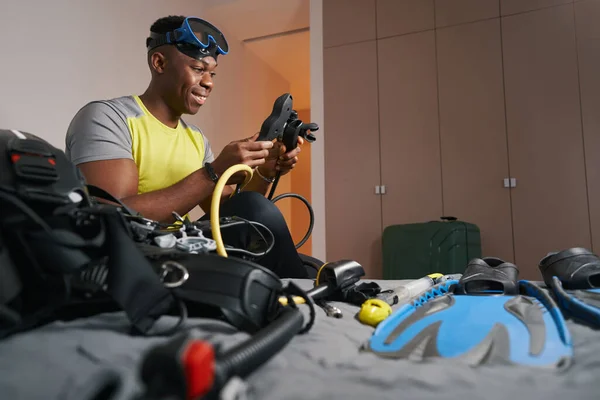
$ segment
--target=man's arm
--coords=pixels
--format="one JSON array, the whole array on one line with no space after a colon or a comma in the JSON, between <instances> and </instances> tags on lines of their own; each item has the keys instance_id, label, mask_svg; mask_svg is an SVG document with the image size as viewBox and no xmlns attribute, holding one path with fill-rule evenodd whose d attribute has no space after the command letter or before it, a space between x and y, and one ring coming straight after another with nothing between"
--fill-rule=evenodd
<instances>
[{"instance_id":1,"label":"man's arm","mask_svg":"<svg viewBox=\"0 0 600 400\"><path fill-rule=\"evenodd\" d=\"M271 184L261 177L261 175L266 178L270 178L265 172L259 171L260 166L259 168L255 169L251 181L244 187L243 191L254 191L266 195L271 185Z\"/></svg>"},{"instance_id":2,"label":"man's arm","mask_svg":"<svg viewBox=\"0 0 600 400\"><path fill-rule=\"evenodd\" d=\"M257 167L254 171L251 181L244 187L243 191L257 191L265 196L271 184L257 174L256 169L261 167ZM273 141L267 156L265 157L264 161L256 163L255 165L265 164L272 160L276 161L279 155L283 154L282 149L278 146L276 149L275 141ZM212 200L212 193L207 197L200 201L199 205L206 214L210 213L210 211ZM205 138L205 158L202 163L214 161L214 156L209 142ZM221 203L229 198L235 189L229 186L225 186L222 193L220 201ZM241 183L245 178L245 172L239 172L234 174L232 180L236 182ZM250 137L239 142L253 142L258 138L259 132Z\"/></svg>"},{"instance_id":3,"label":"man's arm","mask_svg":"<svg viewBox=\"0 0 600 400\"><path fill-rule=\"evenodd\" d=\"M290 172L298 161L298 156L304 141L300 136L298 139L298 146L294 149L288 152L282 142L273 141L274 145L264 163L255 170L252 179L244 189L244 191L255 191L260 193L266 195L272 184L267 180L273 180L279 172L283 176Z\"/></svg>"},{"instance_id":4,"label":"man's arm","mask_svg":"<svg viewBox=\"0 0 600 400\"><path fill-rule=\"evenodd\" d=\"M102 188L121 200L127 205L147 218L169 223L174 221L172 214L173 210L181 215L187 214L194 207L199 204L205 212L209 212L215 185L204 168L197 170L179 182L166 188L142 194L137 194L138 184L138 168L132 159L115 159L113 160L103 160L84 163L78 165L86 179L88 183ZM252 167L256 163L263 164L266 150L264 147L269 145L262 143L250 143L241 141L232 143L226 147L239 147L241 142L243 150L233 151L244 154L236 164L244 162ZM219 158L212 164L220 174L226 170ZM221 202L233 192L229 186L225 186L221 198ZM236 183L236 179L232 177L229 183ZM197 199L204 199L199 203Z\"/></svg>"},{"instance_id":5,"label":"man's arm","mask_svg":"<svg viewBox=\"0 0 600 400\"><path fill-rule=\"evenodd\" d=\"M277 173L280 172L282 176L290 172L298 161L298 156L304 141L300 136L298 139L298 147L286 153L285 146L280 142L273 141L273 147L270 149L269 154L266 158L264 164L257 167L254 171L251 181L246 185L242 191L254 191L266 196L272 184L269 180L274 179ZM207 213L209 213L212 200L212 195L200 202L200 207ZM231 187L225 186L220 202L227 200L233 191ZM255 140L258 134L256 134L249 140ZM236 175L242 176L240 172Z\"/></svg>"},{"instance_id":6,"label":"man's arm","mask_svg":"<svg viewBox=\"0 0 600 400\"><path fill-rule=\"evenodd\" d=\"M265 196L271 184L267 182L261 178L255 170L252 177L251 181L244 187L243 191L257 191ZM208 197L201 201L199 205L205 213L210 213L211 206L213 194L212 195L212 191ZM220 201L221 203L230 197L234 190L231 186L225 186L222 193Z\"/></svg>"},{"instance_id":7,"label":"man's arm","mask_svg":"<svg viewBox=\"0 0 600 400\"><path fill-rule=\"evenodd\" d=\"M102 188L121 200L127 205L147 218L167 223L174 222L173 211L181 215L188 213L197 203L197 199L209 197L216 186L209 178L205 170L201 169L196 171L172 186L159 190L142 194L137 194L138 184L138 173L136 164L129 159L108 160L94 161L78 165L85 177L88 183Z\"/></svg>"},{"instance_id":8,"label":"man's arm","mask_svg":"<svg viewBox=\"0 0 600 400\"><path fill-rule=\"evenodd\" d=\"M207 196L201 201L198 204L206 214L210 213L211 206L213 194L212 190L211 193ZM225 186L221 195L220 202L221 203L224 201L233 193L233 189L229 186Z\"/></svg>"},{"instance_id":9,"label":"man's arm","mask_svg":"<svg viewBox=\"0 0 600 400\"><path fill-rule=\"evenodd\" d=\"M199 170L172 186L155 192L138 195L138 171L132 155L132 142L125 115L113 104L106 102L92 102L83 107L75 116L69 126L65 141L67 155L72 162L79 167L88 183L102 188L147 218L165 222L173 222L172 210L185 215L197 204L197 199L206 197L214 189L214 184L203 170Z\"/></svg>"},{"instance_id":10,"label":"man's arm","mask_svg":"<svg viewBox=\"0 0 600 400\"><path fill-rule=\"evenodd\" d=\"M173 210L181 215L186 214L204 199L210 199L215 185L202 167L172 186L152 192L138 194L138 170L131 153L131 139L125 118L118 111L108 104L97 102L88 105L78 112L69 127L66 139L67 152L71 161L80 168L88 183L102 188L148 218L164 222L174 221L172 214ZM212 163L216 172L220 175L231 165L243 163L252 167L263 164L273 144L269 142L255 142L249 138L228 144ZM236 184L235 179L231 179L230 184Z\"/></svg>"}]
</instances>

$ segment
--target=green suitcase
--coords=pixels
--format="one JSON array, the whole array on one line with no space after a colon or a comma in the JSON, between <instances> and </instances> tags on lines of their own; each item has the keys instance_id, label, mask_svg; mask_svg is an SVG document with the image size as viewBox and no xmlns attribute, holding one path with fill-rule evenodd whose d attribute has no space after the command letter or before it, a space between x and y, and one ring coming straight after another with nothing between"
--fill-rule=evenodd
<instances>
[{"instance_id":1,"label":"green suitcase","mask_svg":"<svg viewBox=\"0 0 600 400\"><path fill-rule=\"evenodd\" d=\"M445 274L456 273L462 273L471 259L482 257L480 229L474 224L460 221L453 217L442 217L440 221L387 226L384 230L382 239L383 255L383 279L414 279L422 277L428 274L437 272Z\"/></svg>"}]
</instances>

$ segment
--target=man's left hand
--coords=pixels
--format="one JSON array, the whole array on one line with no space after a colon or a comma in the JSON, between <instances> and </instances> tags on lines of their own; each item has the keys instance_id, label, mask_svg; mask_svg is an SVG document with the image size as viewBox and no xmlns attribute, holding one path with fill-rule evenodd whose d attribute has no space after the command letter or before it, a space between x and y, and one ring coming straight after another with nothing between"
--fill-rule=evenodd
<instances>
[{"instance_id":1,"label":"man's left hand","mask_svg":"<svg viewBox=\"0 0 600 400\"><path fill-rule=\"evenodd\" d=\"M278 171L283 176L293 169L298 161L298 156L301 151L301 146L304 142L303 137L298 137L298 144L296 148L290 151L286 151L285 145L281 142L275 140L273 148L269 150L269 155L266 159L266 163L260 166L260 172L263 176L271 178L275 177Z\"/></svg>"}]
</instances>

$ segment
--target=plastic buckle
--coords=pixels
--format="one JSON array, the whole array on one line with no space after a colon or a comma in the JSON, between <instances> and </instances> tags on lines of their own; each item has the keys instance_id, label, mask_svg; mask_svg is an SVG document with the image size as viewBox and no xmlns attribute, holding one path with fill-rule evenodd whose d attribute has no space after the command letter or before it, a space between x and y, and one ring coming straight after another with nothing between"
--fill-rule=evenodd
<instances>
[{"instance_id":1,"label":"plastic buckle","mask_svg":"<svg viewBox=\"0 0 600 400\"><path fill-rule=\"evenodd\" d=\"M56 160L52 157L42 155L11 152L10 155L10 159L13 165L16 175L20 178L32 181L41 182L57 182L59 177L56 167Z\"/></svg>"},{"instance_id":2,"label":"plastic buckle","mask_svg":"<svg viewBox=\"0 0 600 400\"><path fill-rule=\"evenodd\" d=\"M180 250L192 253L216 251L217 246L215 241L211 239L204 237L202 230L192 224L192 231L194 234L194 236L188 236L187 232L187 227L183 226L180 230L182 237L176 240L176 247Z\"/></svg>"},{"instance_id":3,"label":"plastic buckle","mask_svg":"<svg viewBox=\"0 0 600 400\"><path fill-rule=\"evenodd\" d=\"M8 151L10 160L15 170L16 175L21 178L41 182L54 182L58 180L58 173L56 169L56 158L52 148L45 143L33 140L22 140L14 137L8 144Z\"/></svg>"}]
</instances>

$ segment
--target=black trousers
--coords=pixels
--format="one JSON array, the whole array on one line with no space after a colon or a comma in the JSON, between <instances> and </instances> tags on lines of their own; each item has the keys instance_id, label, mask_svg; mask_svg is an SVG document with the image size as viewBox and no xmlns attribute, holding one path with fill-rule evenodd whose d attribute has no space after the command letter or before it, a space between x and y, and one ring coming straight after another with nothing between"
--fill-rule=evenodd
<instances>
[{"instance_id":1,"label":"black trousers","mask_svg":"<svg viewBox=\"0 0 600 400\"><path fill-rule=\"evenodd\" d=\"M220 207L219 213L221 217L234 216L261 223L271 230L276 240L271 252L254 262L271 270L281 278L307 278L308 274L297 251L285 219L276 205L259 193L250 191L237 194L223 202ZM262 250L256 248L260 237L253 228L245 224L221 229L222 241L227 245L258 252ZM210 218L210 214L206 213L200 220L206 220ZM262 232L266 239L270 239L267 232ZM262 242L261 249L266 249L266 244ZM236 256L232 251L231 256Z\"/></svg>"}]
</instances>

